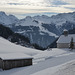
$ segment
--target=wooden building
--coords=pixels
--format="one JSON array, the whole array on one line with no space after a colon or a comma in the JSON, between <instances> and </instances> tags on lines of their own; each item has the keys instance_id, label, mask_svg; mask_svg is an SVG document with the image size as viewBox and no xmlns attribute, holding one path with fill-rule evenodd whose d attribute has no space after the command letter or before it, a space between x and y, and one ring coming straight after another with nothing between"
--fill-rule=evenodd
<instances>
[{"instance_id":1,"label":"wooden building","mask_svg":"<svg viewBox=\"0 0 75 75\"><path fill-rule=\"evenodd\" d=\"M71 40L73 37L74 49L75 47L75 34L68 34L68 31L66 30L64 30L64 34L60 36L58 40L57 41L57 48L69 48L70 46Z\"/></svg>"},{"instance_id":2,"label":"wooden building","mask_svg":"<svg viewBox=\"0 0 75 75\"><path fill-rule=\"evenodd\" d=\"M10 54L0 54L0 68L4 70L6 70L14 68L27 66L32 65L32 57L29 57L28 55L21 53L14 53Z\"/></svg>"}]
</instances>

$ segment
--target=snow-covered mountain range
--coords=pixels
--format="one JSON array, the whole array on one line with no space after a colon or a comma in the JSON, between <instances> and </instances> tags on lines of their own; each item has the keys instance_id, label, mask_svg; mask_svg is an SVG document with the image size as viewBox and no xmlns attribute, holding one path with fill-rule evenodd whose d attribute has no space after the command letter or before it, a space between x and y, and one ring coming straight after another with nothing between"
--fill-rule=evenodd
<instances>
[{"instance_id":1,"label":"snow-covered mountain range","mask_svg":"<svg viewBox=\"0 0 75 75\"><path fill-rule=\"evenodd\" d=\"M26 67L14 68L10 70L2 70L0 67L0 75L56 75L61 74L59 75L64 75L66 74L71 75L75 74L74 69L75 71L75 65L74 67L75 63L75 51L74 53L75 48L71 53L70 49L62 49L54 48L43 51L38 50L34 49L30 49L25 47L23 47L19 45L14 44L5 39L1 37L0 38L0 57L2 57L4 59L9 59L13 58L12 59L16 58L18 59L20 55L24 60L24 58L29 57L33 58L33 65L31 66Z\"/></svg>"},{"instance_id":2,"label":"snow-covered mountain range","mask_svg":"<svg viewBox=\"0 0 75 75\"><path fill-rule=\"evenodd\" d=\"M44 48L51 44L59 35L60 37L60 34L62 34L64 28L65 30L65 28L69 30L70 29L71 29L75 28L75 12L71 13L64 13L56 15L51 16L51 17L45 15L39 16L40 15L36 16L33 17L29 16L28 16L25 18L20 20L13 16L14 15L7 16L4 12L0 12L1 17L0 18L0 23L2 23L9 26L13 31L21 34L25 36L29 37L29 38L31 42L31 43L35 43L38 44L38 45L43 47Z\"/></svg>"},{"instance_id":3,"label":"snow-covered mountain range","mask_svg":"<svg viewBox=\"0 0 75 75\"><path fill-rule=\"evenodd\" d=\"M16 23L18 21L20 20L13 15L6 15L6 13L1 11L0 14L0 24L8 25Z\"/></svg>"}]
</instances>

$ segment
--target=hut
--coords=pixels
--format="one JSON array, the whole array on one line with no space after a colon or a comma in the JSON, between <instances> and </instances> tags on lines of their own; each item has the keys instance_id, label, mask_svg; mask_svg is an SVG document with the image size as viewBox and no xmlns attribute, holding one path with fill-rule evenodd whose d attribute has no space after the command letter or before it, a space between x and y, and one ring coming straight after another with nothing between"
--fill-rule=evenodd
<instances>
[{"instance_id":1,"label":"hut","mask_svg":"<svg viewBox=\"0 0 75 75\"><path fill-rule=\"evenodd\" d=\"M65 29L64 32L64 34L60 36L58 40L57 41L57 48L69 48L70 46L71 40L73 37L74 49L75 47L75 34L68 34L68 30Z\"/></svg>"},{"instance_id":2,"label":"hut","mask_svg":"<svg viewBox=\"0 0 75 75\"><path fill-rule=\"evenodd\" d=\"M25 54L21 53L12 53L8 54L0 54L0 68L4 70L6 70L14 68L27 66L32 65L32 60L33 58Z\"/></svg>"}]
</instances>

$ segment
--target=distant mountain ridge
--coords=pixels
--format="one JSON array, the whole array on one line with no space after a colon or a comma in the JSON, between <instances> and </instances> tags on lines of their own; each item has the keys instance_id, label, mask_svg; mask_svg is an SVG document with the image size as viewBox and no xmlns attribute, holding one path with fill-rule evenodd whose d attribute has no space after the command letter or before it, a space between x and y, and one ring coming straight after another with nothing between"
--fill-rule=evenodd
<instances>
[{"instance_id":1,"label":"distant mountain ridge","mask_svg":"<svg viewBox=\"0 0 75 75\"><path fill-rule=\"evenodd\" d=\"M13 20L14 22L8 25L14 32L19 33L29 38L31 43L33 44L37 44L42 47L45 48L51 44L63 33L63 29L65 29L69 30L75 28L75 12L71 12L73 13L64 13L56 15L51 16L51 17L45 15L39 16L40 15L37 16L33 16L35 17L28 16L25 18L20 20L16 19L17 21L16 22L14 21L15 17Z\"/></svg>"},{"instance_id":2,"label":"distant mountain ridge","mask_svg":"<svg viewBox=\"0 0 75 75\"><path fill-rule=\"evenodd\" d=\"M27 47L31 47L30 40L28 38L21 35L17 33L14 33L10 28L6 27L1 24L0 25L0 37L2 37L16 44L17 44Z\"/></svg>"},{"instance_id":3,"label":"distant mountain ridge","mask_svg":"<svg viewBox=\"0 0 75 75\"><path fill-rule=\"evenodd\" d=\"M56 48L57 47L57 43L56 43L59 38L57 38L53 43L48 46L48 48ZM68 35L71 34L75 34L75 28L72 29L68 31ZM62 36L64 34L63 32Z\"/></svg>"},{"instance_id":4,"label":"distant mountain ridge","mask_svg":"<svg viewBox=\"0 0 75 75\"><path fill-rule=\"evenodd\" d=\"M20 20L13 15L6 15L6 13L1 11L0 14L0 24L6 25L10 25L15 23L19 21Z\"/></svg>"}]
</instances>

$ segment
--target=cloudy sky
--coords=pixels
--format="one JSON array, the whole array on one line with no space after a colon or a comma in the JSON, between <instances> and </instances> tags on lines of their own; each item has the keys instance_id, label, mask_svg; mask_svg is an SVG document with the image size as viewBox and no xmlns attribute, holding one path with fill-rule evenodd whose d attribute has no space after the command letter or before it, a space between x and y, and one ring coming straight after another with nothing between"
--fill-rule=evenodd
<instances>
[{"instance_id":1,"label":"cloudy sky","mask_svg":"<svg viewBox=\"0 0 75 75\"><path fill-rule=\"evenodd\" d=\"M75 11L75 0L0 0L0 11L4 11L8 14L13 14L17 16L18 18L22 18L28 15L34 16L35 15L41 15L45 14L50 16L58 13L64 13L71 12Z\"/></svg>"}]
</instances>

